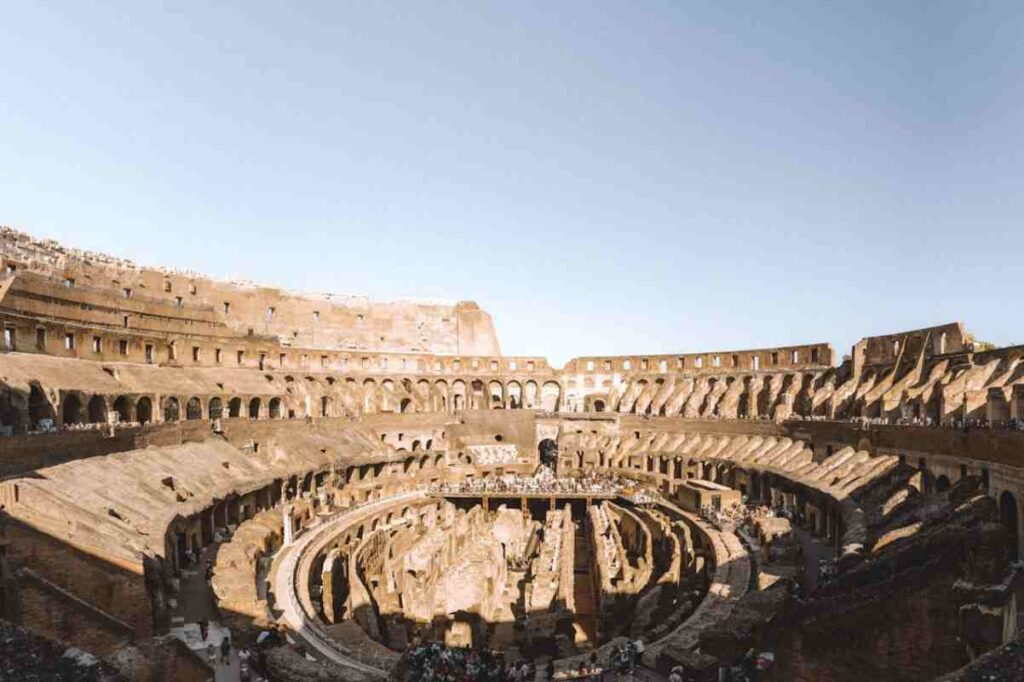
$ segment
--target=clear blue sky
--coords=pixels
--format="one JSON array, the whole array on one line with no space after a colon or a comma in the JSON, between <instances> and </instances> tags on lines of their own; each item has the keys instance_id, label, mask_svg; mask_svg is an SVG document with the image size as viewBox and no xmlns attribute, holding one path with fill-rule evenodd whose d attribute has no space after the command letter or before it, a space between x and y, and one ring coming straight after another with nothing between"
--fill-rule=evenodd
<instances>
[{"instance_id":1,"label":"clear blue sky","mask_svg":"<svg viewBox=\"0 0 1024 682\"><path fill-rule=\"evenodd\" d=\"M1021 343L1024 180L1024 2L512 3L285 3L99 3L34 1L8 5L0 30L0 223L136 260L304 289L393 297L474 299L493 314L505 353L547 355L557 364L574 355L697 351L830 341L841 355L859 337L961 319L984 340Z\"/></svg>"}]
</instances>

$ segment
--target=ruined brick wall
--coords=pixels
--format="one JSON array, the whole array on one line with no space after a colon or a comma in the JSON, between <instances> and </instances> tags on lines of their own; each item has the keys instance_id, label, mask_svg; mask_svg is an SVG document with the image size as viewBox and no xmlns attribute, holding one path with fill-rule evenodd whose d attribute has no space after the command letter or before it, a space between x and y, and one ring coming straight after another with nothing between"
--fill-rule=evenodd
<instances>
[{"instance_id":1,"label":"ruined brick wall","mask_svg":"<svg viewBox=\"0 0 1024 682\"><path fill-rule=\"evenodd\" d=\"M103 656L113 652L127 638L146 638L152 635L152 610L143 575L104 559L81 552L58 539L36 531L20 523L8 522L7 535L13 541L9 546L9 559L19 587L19 597L13 609L20 624L47 637L71 643Z\"/></svg>"},{"instance_id":2,"label":"ruined brick wall","mask_svg":"<svg viewBox=\"0 0 1024 682\"><path fill-rule=\"evenodd\" d=\"M882 550L857 569L841 576L807 601L798 604L773 625L772 636L778 667L775 679L814 682L858 682L862 680L930 680L968 663L968 639L975 647L990 646L977 638L963 619L964 600L953 590L958 581L984 586L999 583L1008 569L1004 530L994 520L997 513L993 500L980 496L956 507L951 518L940 522L920 537L911 535L893 550ZM1002 614L995 612L994 619L1001 622Z\"/></svg>"},{"instance_id":3,"label":"ruined brick wall","mask_svg":"<svg viewBox=\"0 0 1024 682\"><path fill-rule=\"evenodd\" d=\"M86 430L37 435L22 435L3 438L0 450L0 477L20 474L78 459L155 446L177 445L186 442L198 442L211 435L209 422L197 420L148 426L144 428L118 429L112 437L106 430Z\"/></svg>"},{"instance_id":4,"label":"ruined brick wall","mask_svg":"<svg viewBox=\"0 0 1024 682\"><path fill-rule=\"evenodd\" d=\"M952 581L936 580L913 591L887 589L885 597L864 604L857 611L833 616L829 625L816 620L814 626L798 625L786 632L778 643L776 680L799 680L803 682L862 682L866 680L931 680L945 672L967 664L966 649L958 637L957 605L949 598Z\"/></svg>"}]
</instances>

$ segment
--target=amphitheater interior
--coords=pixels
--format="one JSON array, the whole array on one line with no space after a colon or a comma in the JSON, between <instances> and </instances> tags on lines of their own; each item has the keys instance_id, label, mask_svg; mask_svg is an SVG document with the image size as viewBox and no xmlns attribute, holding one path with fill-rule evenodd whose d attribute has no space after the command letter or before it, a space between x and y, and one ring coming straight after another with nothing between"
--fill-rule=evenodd
<instances>
[{"instance_id":1,"label":"amphitheater interior","mask_svg":"<svg viewBox=\"0 0 1024 682\"><path fill-rule=\"evenodd\" d=\"M5 228L0 232L0 616L0 677L32 673L53 679L221 680L242 664L211 662L202 627L250 652L257 673L273 680L412 680L411 655L429 646L497 653L504 662L533 661L539 678L573 679L581 665L611 666L631 646L650 679L665 679L675 667L689 680L717 680L728 673L766 680L1024 680L1018 612L1024 445L1024 347L995 348L976 340L958 323L864 338L840 359L827 343L735 351L574 358L558 369L541 357L502 356L490 316L473 302L373 301L363 297L295 292L152 267L74 249Z\"/></svg>"}]
</instances>

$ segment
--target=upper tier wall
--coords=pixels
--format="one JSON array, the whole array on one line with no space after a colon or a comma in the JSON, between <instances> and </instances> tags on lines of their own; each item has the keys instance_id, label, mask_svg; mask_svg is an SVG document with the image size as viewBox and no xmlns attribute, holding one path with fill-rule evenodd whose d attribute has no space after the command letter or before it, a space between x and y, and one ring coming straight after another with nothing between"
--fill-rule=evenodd
<instances>
[{"instance_id":1,"label":"upper tier wall","mask_svg":"<svg viewBox=\"0 0 1024 682\"><path fill-rule=\"evenodd\" d=\"M317 349L476 355L500 355L500 349L490 316L473 302L453 303L402 301L378 302L359 296L296 293L249 283L218 281L198 274L140 267L128 261L66 248L52 241L37 240L7 228L0 228L0 273L36 273L68 289L78 288L103 294L107 306L142 307L140 312L166 316L170 307L171 317L180 317L185 325L198 318L220 324L238 335L260 335L280 338L282 344ZM96 323L95 315L80 316L68 305L62 314L72 320ZM174 316L174 308L183 312Z\"/></svg>"}]
</instances>

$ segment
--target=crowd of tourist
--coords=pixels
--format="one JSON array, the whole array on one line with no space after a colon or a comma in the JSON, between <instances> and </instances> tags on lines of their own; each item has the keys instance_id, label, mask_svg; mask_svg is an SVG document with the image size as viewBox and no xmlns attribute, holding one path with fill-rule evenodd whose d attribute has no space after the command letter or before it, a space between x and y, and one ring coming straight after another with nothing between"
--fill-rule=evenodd
<instances>
[{"instance_id":1,"label":"crowd of tourist","mask_svg":"<svg viewBox=\"0 0 1024 682\"><path fill-rule=\"evenodd\" d=\"M792 415L786 421L837 422L857 425L863 429L875 426L902 426L935 427L952 429L964 431L977 430L1005 430L1024 431L1024 419L1014 418L1006 420L990 420L986 418L978 418L964 419L959 417L940 420L936 420L929 417L862 417L837 418L818 415Z\"/></svg>"},{"instance_id":2,"label":"crowd of tourist","mask_svg":"<svg viewBox=\"0 0 1024 682\"><path fill-rule=\"evenodd\" d=\"M402 678L411 682L519 682L534 678L530 666L525 663L517 663L503 664L500 656L487 651L478 651L467 648L451 648L435 642L414 647L405 654L403 662L404 673Z\"/></svg>"},{"instance_id":3,"label":"crowd of tourist","mask_svg":"<svg viewBox=\"0 0 1024 682\"><path fill-rule=\"evenodd\" d=\"M606 495L619 495L628 490L632 491L637 485L631 481L610 473L591 471L570 477L557 477L549 466L541 466L536 474L527 476L509 474L500 477L467 479L459 482L436 483L429 487L430 494L469 494L473 495L492 494L533 495L585 495L589 494Z\"/></svg>"},{"instance_id":4,"label":"crowd of tourist","mask_svg":"<svg viewBox=\"0 0 1024 682\"><path fill-rule=\"evenodd\" d=\"M776 511L765 505L751 505L742 504L716 510L710 507L704 507L701 511L701 517L721 529L729 529L743 526L750 527L760 518L771 518L779 515Z\"/></svg>"}]
</instances>

